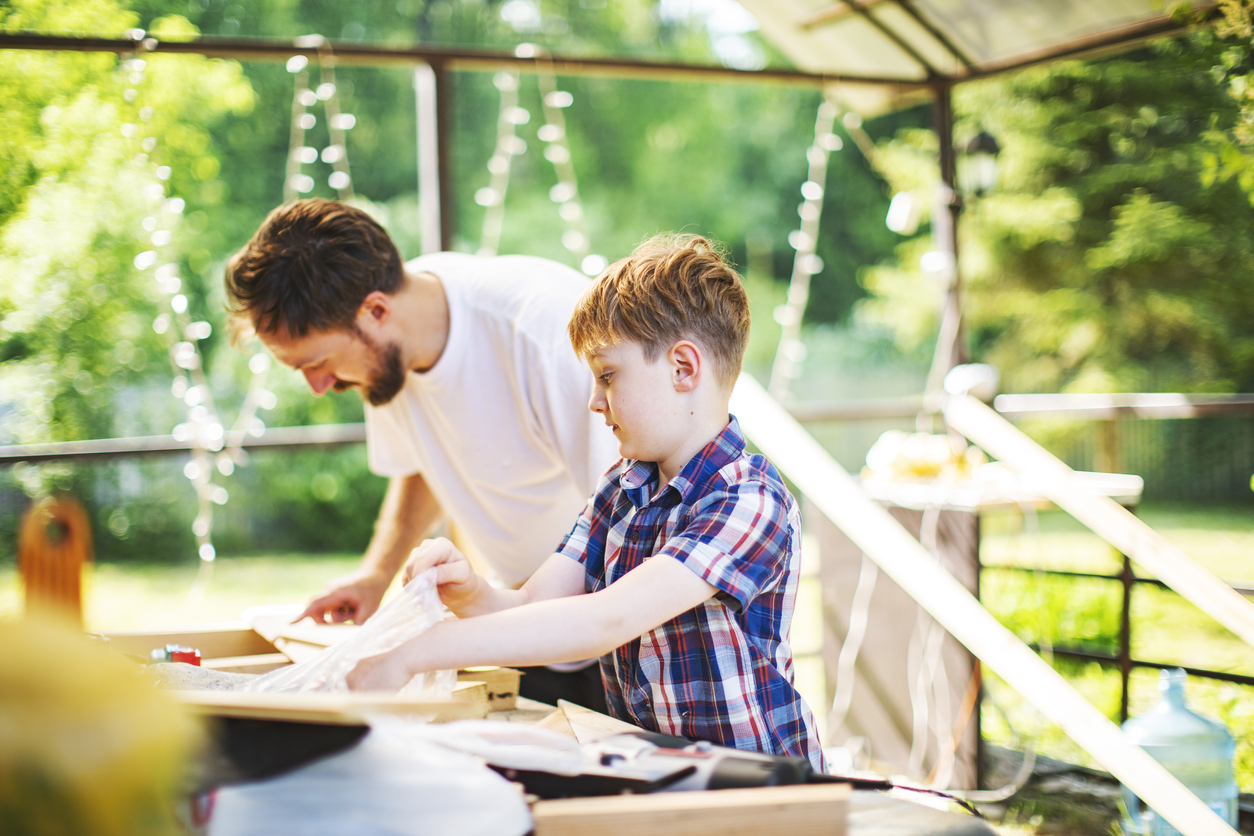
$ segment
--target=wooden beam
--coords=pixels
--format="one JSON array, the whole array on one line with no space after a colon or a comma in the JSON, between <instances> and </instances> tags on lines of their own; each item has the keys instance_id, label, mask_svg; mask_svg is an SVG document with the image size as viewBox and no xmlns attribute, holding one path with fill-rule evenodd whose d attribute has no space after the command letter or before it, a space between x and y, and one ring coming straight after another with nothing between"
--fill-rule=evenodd
<instances>
[{"instance_id":1,"label":"wooden beam","mask_svg":"<svg viewBox=\"0 0 1254 836\"><path fill-rule=\"evenodd\" d=\"M556 75L664 81L743 82L823 89L832 83L917 89L923 86L917 79L843 74L818 74L789 69L740 70L719 65L590 57L552 55L549 60ZM411 68L420 62L451 71L495 72L506 68L535 73L536 61L506 52L435 46L394 47L355 42L327 41L338 65ZM297 45L292 41L204 36L186 41L162 41L150 38L142 44L145 52L155 54L188 54L245 61L285 62L294 55L304 55L312 61L319 57L319 47ZM82 37L21 32L0 32L0 50L76 51L134 53L142 43L127 38Z\"/></svg>"},{"instance_id":2,"label":"wooden beam","mask_svg":"<svg viewBox=\"0 0 1254 836\"><path fill-rule=\"evenodd\" d=\"M930 553L880 506L864 495L855 480L749 375L741 375L731 405L747 437L834 523L946 630L1141 798L1149 799L1160 814L1186 836L1236 836L1236 832L1145 751L1128 743L1119 729L1034 652L992 616Z\"/></svg>"},{"instance_id":3,"label":"wooden beam","mask_svg":"<svg viewBox=\"0 0 1254 836\"><path fill-rule=\"evenodd\" d=\"M201 652L202 659L209 659L273 654L277 651L274 645L243 622L228 622L186 628L155 631L119 631L104 634L112 646L119 651L148 659L152 649L163 648L168 644L176 644L197 649Z\"/></svg>"},{"instance_id":4,"label":"wooden beam","mask_svg":"<svg viewBox=\"0 0 1254 836\"><path fill-rule=\"evenodd\" d=\"M1130 558L1250 645L1254 647L1254 605L1214 575L1198 564L1118 503L1091 490L1075 478L1071 469L987 406L970 395L950 397L943 410L948 424L1008 467L1030 479L1034 488Z\"/></svg>"},{"instance_id":5,"label":"wooden beam","mask_svg":"<svg viewBox=\"0 0 1254 836\"><path fill-rule=\"evenodd\" d=\"M383 714L407 716L422 715L432 718L432 722L445 722L463 719L483 719L489 712L486 687L482 682L466 682L455 685L452 697L446 700L426 700L374 692L304 692L258 693L237 691L179 690L166 692L195 712L203 715L343 725L353 725L368 721L370 714Z\"/></svg>"},{"instance_id":6,"label":"wooden beam","mask_svg":"<svg viewBox=\"0 0 1254 836\"><path fill-rule=\"evenodd\" d=\"M720 790L708 792L677 792L538 801L533 808L536 836L634 836L645 833L655 836L685 836L696 833L725 834L733 836L768 833L785 833L795 836L842 836L846 835L850 787L847 783Z\"/></svg>"},{"instance_id":7,"label":"wooden beam","mask_svg":"<svg viewBox=\"0 0 1254 836\"><path fill-rule=\"evenodd\" d=\"M994 409L1004 417L1011 419L1060 418L1099 420L1145 418L1167 419L1254 414L1254 394L1213 395L1168 393L1079 393L1075 394L1006 394L997 396L993 403Z\"/></svg>"}]
</instances>

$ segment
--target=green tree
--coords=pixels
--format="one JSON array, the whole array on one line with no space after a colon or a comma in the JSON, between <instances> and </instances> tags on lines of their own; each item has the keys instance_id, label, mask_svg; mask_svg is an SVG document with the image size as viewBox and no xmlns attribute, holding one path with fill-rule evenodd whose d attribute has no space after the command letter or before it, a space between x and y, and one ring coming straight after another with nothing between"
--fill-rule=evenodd
<instances>
[{"instance_id":1,"label":"green tree","mask_svg":"<svg viewBox=\"0 0 1254 836\"><path fill-rule=\"evenodd\" d=\"M967 333L972 357L999 366L1008 391L1248 391L1254 384L1254 211L1236 179L1213 176L1214 134L1234 129L1240 110L1224 86L1209 32L1166 43L1129 55L1095 62L1066 62L958 87L954 100L958 146L984 128L1002 143L1000 184L994 194L970 200L961 221L960 259ZM873 296L859 311L866 319L891 326L907 344L930 339L935 332L937 290L917 265L928 244L922 236L899 246L897 260L866 271L864 282ZM886 171L896 188L914 188L935 182L935 134L908 130L881 149Z\"/></svg>"},{"instance_id":2,"label":"green tree","mask_svg":"<svg viewBox=\"0 0 1254 836\"><path fill-rule=\"evenodd\" d=\"M153 232L145 190L160 185L155 166L169 166L169 191L182 196L192 217L221 194L216 181L221 166L206 126L228 112L248 112L254 99L236 63L149 55L144 69L127 69L111 54L6 51L0 54L0 84L6 130L0 152L7 181L0 199L0 390L8 408L0 435L20 443L100 437L116 433L116 393L167 368L165 339L153 331L158 295L150 274L142 274L132 263ZM136 20L115 3L39 3L23 0L0 12L0 29L67 28L118 35ZM185 21L169 18L158 25L169 34L192 34ZM123 95L132 74L140 77L132 102ZM203 309L203 289L190 288L194 304Z\"/></svg>"}]
</instances>

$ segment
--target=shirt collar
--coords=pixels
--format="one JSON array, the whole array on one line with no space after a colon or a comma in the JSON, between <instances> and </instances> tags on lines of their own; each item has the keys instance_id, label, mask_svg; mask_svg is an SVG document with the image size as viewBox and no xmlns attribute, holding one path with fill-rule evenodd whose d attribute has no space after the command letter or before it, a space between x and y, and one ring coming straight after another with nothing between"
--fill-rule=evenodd
<instances>
[{"instance_id":1,"label":"shirt collar","mask_svg":"<svg viewBox=\"0 0 1254 836\"><path fill-rule=\"evenodd\" d=\"M736 419L732 414L726 427L693 457L660 494L658 498L672 505L682 502L691 504L698 489L711 477L729 463L743 455L747 444ZM624 463L624 468L619 477L619 486L637 508L645 506L654 492L654 486L660 474L656 462L632 460ZM670 501L671 494L676 498Z\"/></svg>"}]
</instances>

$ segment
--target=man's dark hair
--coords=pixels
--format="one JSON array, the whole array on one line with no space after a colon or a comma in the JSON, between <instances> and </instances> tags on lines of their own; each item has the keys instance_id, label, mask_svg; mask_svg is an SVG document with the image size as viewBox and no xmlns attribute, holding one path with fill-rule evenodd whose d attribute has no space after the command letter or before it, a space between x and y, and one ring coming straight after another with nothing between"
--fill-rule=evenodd
<instances>
[{"instance_id":1,"label":"man's dark hair","mask_svg":"<svg viewBox=\"0 0 1254 836\"><path fill-rule=\"evenodd\" d=\"M291 202L272 211L250 241L228 261L224 278L229 310L239 331L251 328L260 333L286 332L295 338L311 332L341 328L355 329L355 316L365 297L376 290L391 294L400 289L404 278L400 254L385 230L365 212L337 201L316 198Z\"/></svg>"}]
</instances>

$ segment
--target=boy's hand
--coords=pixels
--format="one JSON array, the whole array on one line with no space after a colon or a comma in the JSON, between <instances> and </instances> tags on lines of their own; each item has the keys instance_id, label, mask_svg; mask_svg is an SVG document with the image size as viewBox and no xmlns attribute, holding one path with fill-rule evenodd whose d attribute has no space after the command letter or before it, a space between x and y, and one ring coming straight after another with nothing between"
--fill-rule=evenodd
<instances>
[{"instance_id":1,"label":"boy's hand","mask_svg":"<svg viewBox=\"0 0 1254 836\"><path fill-rule=\"evenodd\" d=\"M396 692L406 685L414 675L407 667L403 655L399 649L361 659L345 678L350 691L383 691Z\"/></svg>"},{"instance_id":2,"label":"boy's hand","mask_svg":"<svg viewBox=\"0 0 1254 836\"><path fill-rule=\"evenodd\" d=\"M428 539L412 551L402 571L402 582L407 585L412 578L431 568L435 568L438 591L441 601L456 613L473 603L486 585L472 567L467 559L447 538Z\"/></svg>"}]
</instances>

